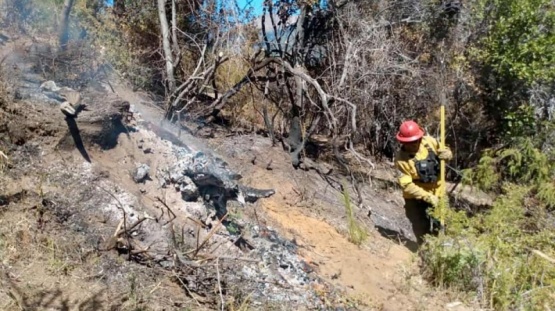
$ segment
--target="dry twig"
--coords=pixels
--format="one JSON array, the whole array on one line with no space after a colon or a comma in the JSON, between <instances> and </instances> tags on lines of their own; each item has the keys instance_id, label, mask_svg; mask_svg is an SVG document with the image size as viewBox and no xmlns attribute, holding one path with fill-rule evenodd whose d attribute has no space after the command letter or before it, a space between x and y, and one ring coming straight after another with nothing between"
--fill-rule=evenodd
<instances>
[{"instance_id":1,"label":"dry twig","mask_svg":"<svg viewBox=\"0 0 555 311\"><path fill-rule=\"evenodd\" d=\"M216 266L217 278L219 294L221 301L221 310L224 311L225 304L224 299L222 292L220 276L219 267L219 258L216 258Z\"/></svg>"},{"instance_id":2,"label":"dry twig","mask_svg":"<svg viewBox=\"0 0 555 311\"><path fill-rule=\"evenodd\" d=\"M193 251L193 257L196 257L198 253L204 246L208 241L217 231L221 226L223 221L226 219L229 213L228 211L218 222L203 241L200 245L197 246L196 250Z\"/></svg>"},{"instance_id":3,"label":"dry twig","mask_svg":"<svg viewBox=\"0 0 555 311\"><path fill-rule=\"evenodd\" d=\"M158 202L160 202L168 211L170 215L171 213L171 218L162 225L163 226L164 226L173 221L176 217L176 215L171 209L165 202L165 200L163 200L159 197L157 196L156 198Z\"/></svg>"}]
</instances>

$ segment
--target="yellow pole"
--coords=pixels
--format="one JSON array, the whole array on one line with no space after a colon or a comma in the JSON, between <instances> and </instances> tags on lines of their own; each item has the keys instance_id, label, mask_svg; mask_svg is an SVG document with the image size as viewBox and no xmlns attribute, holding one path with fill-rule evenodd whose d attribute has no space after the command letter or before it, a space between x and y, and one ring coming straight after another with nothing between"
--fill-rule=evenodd
<instances>
[{"instance_id":1,"label":"yellow pole","mask_svg":"<svg viewBox=\"0 0 555 311\"><path fill-rule=\"evenodd\" d=\"M440 78L439 82L440 90L439 97L440 105L440 140L439 144L441 149L445 148L445 108L447 100L446 95L446 91L447 87L445 84L445 52L441 46L439 53L440 67ZM438 206L439 210L439 219L441 227L441 232L445 234L445 221L446 211L448 207L448 199L446 196L445 169L446 165L444 160L440 160L440 176L439 180L441 184L439 191L440 198Z\"/></svg>"},{"instance_id":2,"label":"yellow pole","mask_svg":"<svg viewBox=\"0 0 555 311\"><path fill-rule=\"evenodd\" d=\"M441 185L440 192L441 199L442 204L439 204L440 210L440 222L443 228L444 226L445 211L447 199L446 195L445 172L445 160L440 160L440 181ZM445 145L445 107L442 102L440 110L440 148L444 149Z\"/></svg>"}]
</instances>

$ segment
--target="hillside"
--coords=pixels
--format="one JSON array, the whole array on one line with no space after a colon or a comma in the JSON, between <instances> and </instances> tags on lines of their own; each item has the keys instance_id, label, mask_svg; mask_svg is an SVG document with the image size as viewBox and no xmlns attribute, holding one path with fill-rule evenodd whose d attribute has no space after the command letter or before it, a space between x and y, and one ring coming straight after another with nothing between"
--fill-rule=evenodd
<instances>
[{"instance_id":1,"label":"hillside","mask_svg":"<svg viewBox=\"0 0 555 311\"><path fill-rule=\"evenodd\" d=\"M184 131L179 135L175 128L157 125L163 113L154 107L151 99L133 91L123 81L106 77L100 85L82 89L86 109L74 120L65 117L40 86L45 80L32 70L40 56L31 53L44 45L22 38L4 44L4 77L18 77L7 80L2 107L3 141L8 142L9 165L2 179L2 292L3 310L60 308L106 310L144 310L216 308L223 299L229 307L292 309L317 308L376 310L420 309L441 310L450 302L444 294L426 286L418 275L412 254L407 248L382 236L374 229L372 220L358 211L371 235L364 245L358 247L347 241L344 212L340 192L330 187L315 171L295 171L288 163L287 153L271 146L267 139L254 135L216 135L210 139L197 139ZM221 227L202 203L185 202L173 186L159 187L160 171L180 160L179 156L201 152L222 158L233 171L240 172L244 185L275 190L275 195L244 206L229 200L229 221ZM395 223L392 230L404 226L399 195L367 188L366 204L380 210ZM141 163L149 166L149 178L139 184L133 180L134 169Z\"/></svg>"},{"instance_id":2,"label":"hillside","mask_svg":"<svg viewBox=\"0 0 555 311\"><path fill-rule=\"evenodd\" d=\"M552 0L392 1L264 1L260 18L230 1L208 0L107 1L99 0L0 0L0 310L550 310L555 307L555 174L554 105L555 18ZM439 137L440 105L447 112L446 141L454 153L446 168L448 199L429 211L446 225L444 230L418 246L405 210L392 157L400 146L394 136L403 120L415 119L430 136Z\"/></svg>"}]
</instances>

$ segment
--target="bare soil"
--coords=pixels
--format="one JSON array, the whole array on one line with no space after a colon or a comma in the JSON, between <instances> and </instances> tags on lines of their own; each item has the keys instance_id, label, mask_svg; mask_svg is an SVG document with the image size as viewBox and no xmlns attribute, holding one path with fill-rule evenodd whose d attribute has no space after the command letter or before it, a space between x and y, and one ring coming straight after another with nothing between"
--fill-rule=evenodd
<instances>
[{"instance_id":1,"label":"bare soil","mask_svg":"<svg viewBox=\"0 0 555 311\"><path fill-rule=\"evenodd\" d=\"M470 310L458 304L448 304L458 300L447 292L428 286L419 273L417 256L398 238L394 236L389 237L375 227L375 223L368 214L368 210L356 210L357 220L361 222L369 234L368 240L360 247L348 241L347 224L342 194L331 186L315 171L294 170L290 163L288 155L279 146L272 147L269 139L254 135L210 139L210 144L219 151L245 175L249 184L262 188L276 188L276 195L261 201L256 208L268 223L279 228L281 232L301 245L301 255L315 266L319 274L332 284L345 289L347 294L364 305L363 310ZM361 190L364 194L364 205L388 218L392 228L399 232L408 232L409 228L403 213L402 200L397 192L375 189L367 185ZM269 162L272 170L267 170Z\"/></svg>"},{"instance_id":2,"label":"bare soil","mask_svg":"<svg viewBox=\"0 0 555 311\"><path fill-rule=\"evenodd\" d=\"M172 208L176 215L175 225L194 227L190 220L191 211L176 192L160 188L154 178L143 183L135 183L131 177L133 169L140 163L149 164L151 173L172 163L171 143L161 139L154 129L137 126L135 130L119 133L114 137L106 137L104 132L107 119L94 119L99 115L109 116L116 103L128 102L148 121L160 120L160 112L144 94L134 92L122 81L110 81L115 92L112 99L91 92L88 98L88 110L75 120L79 135L57 107L33 98L15 99L18 75L9 75L12 79L0 108L0 149L11 158L8 167L0 177L0 310L220 310L218 288L212 276L203 289L203 273L191 272L196 281L198 292L190 289L177 272L144 262L118 248L108 247L125 210L130 221L135 221L145 213L156 218L138 234L137 241L163 251L170 242L163 229L168 216L163 213L159 198ZM183 142L216 152L242 175L245 184L253 187L275 189L277 194L239 210L243 223L274 228L282 235L299 246L299 255L325 282L310 284L332 311L339 305L344 309L375 310L471 310L456 301L454 294L431 287L419 276L416 256L398 238L388 238L375 227L376 217L383 218L390 228L410 236L398 191L368 186L364 188L365 206L372 208L373 216L368 216L368 210L357 209L356 217L370 233L368 239L360 248L349 242L341 195L314 171L293 170L287 154L280 147L271 147L269 139L254 135L231 136L219 135L205 141L184 135ZM232 292L230 286L228 310L238 309L242 305L254 310L287 310L293 308L284 304L260 306L249 300L247 294L239 290ZM229 241L227 230L216 231L221 240L215 240L209 247L222 243L230 256L242 256L247 254ZM243 263L221 265L222 279L238 272ZM16 43L3 47L1 55L12 53ZM208 229L195 238L201 240L210 233ZM245 233L244 240L254 239ZM136 125L131 119L130 128Z\"/></svg>"}]
</instances>

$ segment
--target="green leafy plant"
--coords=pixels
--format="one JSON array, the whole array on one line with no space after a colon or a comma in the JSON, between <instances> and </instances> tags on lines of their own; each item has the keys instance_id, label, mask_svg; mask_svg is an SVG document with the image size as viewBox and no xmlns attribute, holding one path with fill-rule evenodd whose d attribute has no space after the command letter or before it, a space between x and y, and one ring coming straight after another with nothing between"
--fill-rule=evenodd
<instances>
[{"instance_id":1,"label":"green leafy plant","mask_svg":"<svg viewBox=\"0 0 555 311\"><path fill-rule=\"evenodd\" d=\"M555 13L553 0L470 0L466 5L469 9L468 27L473 30L474 38L470 48L466 50L466 56L472 65L472 71L480 85L485 110L494 126L492 134L506 141L518 137L527 137L538 134L540 121L537 109L531 102L531 89L536 88L549 87L555 80L555 71L553 65L555 58Z\"/></svg>"},{"instance_id":2,"label":"green leafy plant","mask_svg":"<svg viewBox=\"0 0 555 311\"><path fill-rule=\"evenodd\" d=\"M475 293L485 307L501 310L517 309L522 310L536 310L555 307L555 229L553 223L549 221L555 201L555 187L552 180L554 165L547 155L533 145L531 139L524 139L497 151L487 151L476 168L466 171L465 181L484 189L495 190L499 194L491 208L470 217L461 211L447 210L445 235L428 238L420 253L424 263L424 271L435 284L456 289Z\"/></svg>"},{"instance_id":3,"label":"green leafy plant","mask_svg":"<svg viewBox=\"0 0 555 311\"><path fill-rule=\"evenodd\" d=\"M487 23L487 35L480 41L480 49L475 52L478 59L488 64L500 75L510 76L528 83L543 81L554 81L555 75L551 65L555 62L555 14L554 5L551 0L478 0L472 7L477 11L481 11L481 21Z\"/></svg>"}]
</instances>

